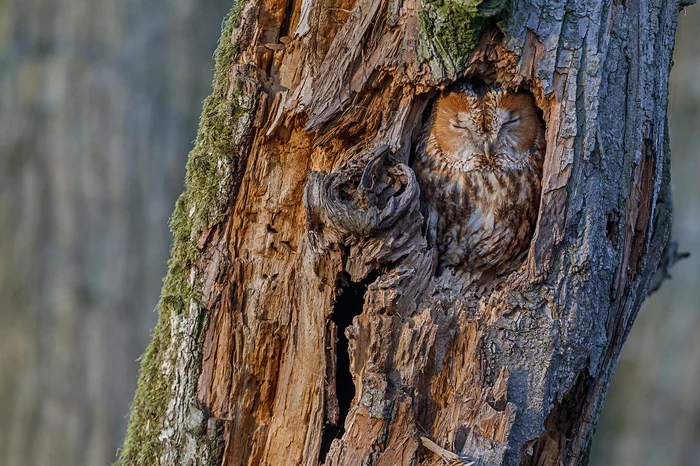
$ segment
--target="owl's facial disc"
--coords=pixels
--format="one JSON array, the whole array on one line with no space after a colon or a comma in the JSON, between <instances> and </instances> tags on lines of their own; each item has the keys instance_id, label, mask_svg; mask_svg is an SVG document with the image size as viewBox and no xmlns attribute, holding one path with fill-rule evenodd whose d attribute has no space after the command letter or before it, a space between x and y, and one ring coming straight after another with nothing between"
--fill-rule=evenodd
<instances>
[{"instance_id":1,"label":"owl's facial disc","mask_svg":"<svg viewBox=\"0 0 700 466\"><path fill-rule=\"evenodd\" d=\"M432 126L432 136L444 156L459 163L463 168L468 170L475 166L477 154L481 153L484 139L483 128L478 116L480 110L479 99L475 96L467 93L449 92L440 98L436 105L435 112L435 119Z\"/></svg>"},{"instance_id":2,"label":"owl's facial disc","mask_svg":"<svg viewBox=\"0 0 700 466\"><path fill-rule=\"evenodd\" d=\"M496 169L500 170L519 169L530 154L529 150L535 139L540 125L535 109L534 99L528 95L499 90L493 90L481 95L470 92L459 92L453 91L445 93L436 104L431 134L442 155L454 161L463 171Z\"/></svg>"}]
</instances>

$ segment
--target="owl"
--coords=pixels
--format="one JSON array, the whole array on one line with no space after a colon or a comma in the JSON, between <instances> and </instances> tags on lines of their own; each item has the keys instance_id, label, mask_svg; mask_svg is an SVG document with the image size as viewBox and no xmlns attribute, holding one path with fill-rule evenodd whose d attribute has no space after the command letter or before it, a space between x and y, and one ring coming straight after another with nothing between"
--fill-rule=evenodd
<instances>
[{"instance_id":1,"label":"owl","mask_svg":"<svg viewBox=\"0 0 700 466\"><path fill-rule=\"evenodd\" d=\"M534 99L528 94L489 88L479 91L469 85L446 92L434 104L430 118L417 145L413 167L421 189L421 204L426 220L428 238L438 249L439 271L449 267L463 270L500 272L514 266L527 249L537 216L540 194L542 168L545 149L544 126L537 113Z\"/></svg>"}]
</instances>

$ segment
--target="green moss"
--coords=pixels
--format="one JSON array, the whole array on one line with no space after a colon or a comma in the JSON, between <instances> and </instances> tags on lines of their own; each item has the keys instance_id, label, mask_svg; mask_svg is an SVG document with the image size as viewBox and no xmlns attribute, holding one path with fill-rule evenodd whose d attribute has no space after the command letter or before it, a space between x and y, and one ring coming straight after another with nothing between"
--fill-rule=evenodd
<instances>
[{"instance_id":1,"label":"green moss","mask_svg":"<svg viewBox=\"0 0 700 466\"><path fill-rule=\"evenodd\" d=\"M154 332L152 341L142 358L138 389L131 410L132 414L130 419L124 446L119 459L116 464L121 466L134 465L157 465L161 446L158 439L159 427L161 426L169 392L170 381L165 378L158 369L158 363L164 354L169 340L170 326L169 320L161 318Z\"/></svg>"},{"instance_id":2,"label":"green moss","mask_svg":"<svg viewBox=\"0 0 700 466\"><path fill-rule=\"evenodd\" d=\"M241 154L236 141L240 141L241 133L249 131L253 113L257 105L255 96L239 97L234 88L233 96L228 97L231 69L238 57L238 46L232 39L240 14L242 2L238 2L225 20L216 56L216 67L212 94L205 100L196 142L187 162L186 190L178 200L170 222L173 238L171 256L158 307L159 319L153 333L152 341L142 358L138 386L131 409L131 416L123 449L116 465L157 465L162 452L162 444L158 437L163 427L174 374L164 374L162 368L169 357L173 363L175 352L171 350L178 344L172 341L171 327L173 320L182 315L192 300L200 301L200 291L188 283L188 274L191 266L201 258L194 241L204 229L221 221L226 212L242 167ZM202 438L202 442L215 445L210 439Z\"/></svg>"},{"instance_id":3,"label":"green moss","mask_svg":"<svg viewBox=\"0 0 700 466\"><path fill-rule=\"evenodd\" d=\"M508 12L511 0L424 0L420 16L422 21L424 37L432 44L431 48L439 57L445 70L449 76L454 76L463 69L470 54L477 42L481 33L488 24L496 22Z\"/></svg>"}]
</instances>

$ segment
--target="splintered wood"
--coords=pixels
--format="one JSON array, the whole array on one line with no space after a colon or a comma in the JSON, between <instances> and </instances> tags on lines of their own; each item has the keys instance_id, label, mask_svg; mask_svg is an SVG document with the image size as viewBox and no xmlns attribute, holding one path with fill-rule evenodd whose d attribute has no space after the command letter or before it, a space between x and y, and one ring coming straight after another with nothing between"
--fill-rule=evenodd
<instances>
[{"instance_id":1,"label":"splintered wood","mask_svg":"<svg viewBox=\"0 0 700 466\"><path fill-rule=\"evenodd\" d=\"M462 71L451 72L424 34L420 0L322 0L241 2L241 55L236 66L251 67L264 92L239 189L222 223L207 231L198 245L208 261L200 268L209 316L197 397L217 423L222 465L314 465L323 457L325 465L575 465L591 436L593 424L581 413L597 413L618 352L657 263L668 225L650 225L656 203L667 195L661 179L668 166L663 147L666 88L671 43L653 38L674 33L677 1L650 0L656 8L642 8L635 2L584 1L565 6L557 2L515 1L501 31L489 25ZM489 277L459 273L436 274L436 253L423 236L419 186L409 165L412 146L432 98L451 82L465 77L532 92L547 124L547 148L539 221L526 262L512 275ZM337 328L333 321L337 297L352 282L365 294L349 328ZM349 355L338 355L336 336L346 332ZM354 387L337 385L340 369L349 370ZM323 439L325 429L344 420L336 438ZM661 92L662 104L641 97L652 88ZM355 394L345 413L339 400L346 393ZM655 60L656 76L638 64ZM642 128L653 128L653 138L642 138ZM349 358L349 369L337 366L340 357ZM571 390L583 378L597 381ZM618 228L606 232L610 214ZM643 158L636 155L643 139Z\"/></svg>"}]
</instances>

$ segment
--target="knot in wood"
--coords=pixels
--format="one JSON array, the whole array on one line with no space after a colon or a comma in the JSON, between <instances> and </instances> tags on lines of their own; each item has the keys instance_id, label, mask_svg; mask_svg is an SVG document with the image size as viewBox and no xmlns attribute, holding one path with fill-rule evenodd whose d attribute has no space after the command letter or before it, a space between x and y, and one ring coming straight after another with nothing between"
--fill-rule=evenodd
<instances>
[{"instance_id":1,"label":"knot in wood","mask_svg":"<svg viewBox=\"0 0 700 466\"><path fill-rule=\"evenodd\" d=\"M307 229L318 234L322 232L326 238L333 237L344 242L349 239L359 239L374 236L383 231L391 229L398 221L412 211L419 211L419 187L412 169L404 164L393 162L388 156L388 148L383 147L373 151L373 157L366 163L352 163L329 174L322 172L310 172L304 194L304 201L307 211ZM360 157L359 160L367 160L369 157Z\"/></svg>"}]
</instances>

